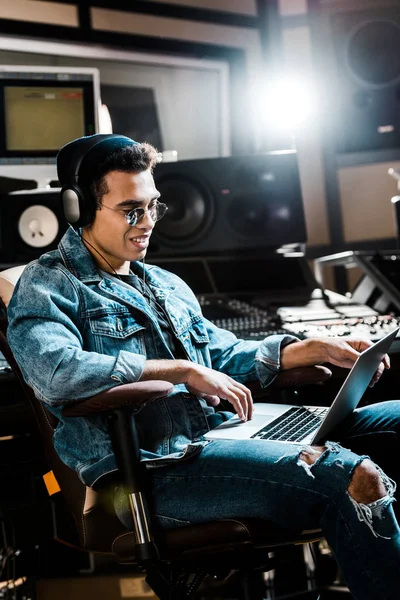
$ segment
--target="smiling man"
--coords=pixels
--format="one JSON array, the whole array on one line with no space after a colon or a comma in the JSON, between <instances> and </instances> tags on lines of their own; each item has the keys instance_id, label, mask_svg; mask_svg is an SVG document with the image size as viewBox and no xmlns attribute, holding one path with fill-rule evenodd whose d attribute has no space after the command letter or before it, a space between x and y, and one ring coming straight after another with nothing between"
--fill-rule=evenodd
<instances>
[{"instance_id":1,"label":"smiling man","mask_svg":"<svg viewBox=\"0 0 400 600\"><path fill-rule=\"evenodd\" d=\"M128 173L117 171L108 172L104 179L104 184L107 191L103 194L97 217L93 223L83 228L82 238L85 244L98 251L97 259L105 268L110 267L117 273L128 274L130 262L143 259L146 253L154 222L163 217L167 209L165 204L158 202L159 193L156 189L150 169L137 173ZM148 212L150 219L144 218ZM108 210L115 214L110 214Z\"/></svg>"},{"instance_id":2,"label":"smiling man","mask_svg":"<svg viewBox=\"0 0 400 600\"><path fill-rule=\"evenodd\" d=\"M399 480L400 401L386 402L356 410L334 433L324 447L308 447L268 440L205 440L203 434L226 418L226 413L215 410L223 397L244 422L252 417L253 403L247 383L253 381L267 387L281 370L327 362L350 368L369 341L328 338L300 341L289 335L271 335L261 341L242 341L228 331L219 328L203 317L200 305L189 287L178 277L156 266L143 265L154 224L165 215L167 208L161 201L151 173L158 159L154 147L117 135L98 135L77 139L61 149L57 160L64 212L71 225L57 249L26 266L9 306L9 341L24 376L37 396L60 421L54 435L54 445L62 460L77 472L86 485L101 489L115 475L116 463L103 416L69 419L62 416L62 406L121 384L158 378L175 384L171 396L144 404L136 413L142 458L149 467L155 515L162 528L227 518L244 517L266 518L292 530L322 528L345 578L356 600L395 599L399 597L400 532L392 507L396 485L389 477ZM386 356L374 380L390 365ZM366 456L379 461L379 468Z\"/></svg>"}]
</instances>

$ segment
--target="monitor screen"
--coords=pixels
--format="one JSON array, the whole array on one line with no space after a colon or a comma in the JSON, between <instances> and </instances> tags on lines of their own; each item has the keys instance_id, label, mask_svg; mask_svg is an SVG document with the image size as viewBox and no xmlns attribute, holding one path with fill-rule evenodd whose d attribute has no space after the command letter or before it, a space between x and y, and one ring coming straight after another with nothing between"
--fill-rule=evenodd
<instances>
[{"instance_id":1,"label":"monitor screen","mask_svg":"<svg viewBox=\"0 0 400 600\"><path fill-rule=\"evenodd\" d=\"M75 87L58 87L44 86L40 87L22 86L4 86L4 102L6 130L6 151L24 151L57 150L70 140L84 135L85 131L84 108L83 100L84 94L83 88Z\"/></svg>"},{"instance_id":2,"label":"monitor screen","mask_svg":"<svg viewBox=\"0 0 400 600\"><path fill-rule=\"evenodd\" d=\"M204 262L196 260L190 261L174 261L151 259L150 257L149 263L157 265L168 271L170 271L184 280L191 288L195 294L207 294L212 293L215 291L213 287Z\"/></svg>"},{"instance_id":3,"label":"monitor screen","mask_svg":"<svg viewBox=\"0 0 400 600\"><path fill-rule=\"evenodd\" d=\"M210 268L215 285L219 292L232 294L255 293L282 293L289 294L295 290L310 290L310 280L308 276L308 269L304 268L304 258L298 259L279 257L268 258L262 257L250 257L228 261L223 259L210 261Z\"/></svg>"},{"instance_id":4,"label":"monitor screen","mask_svg":"<svg viewBox=\"0 0 400 600\"><path fill-rule=\"evenodd\" d=\"M174 273L182 278L197 295L218 294L233 296L260 295L294 300L303 297L309 298L311 292L317 285L305 257L286 257L275 255L264 257L251 255L240 257L209 257L205 259L167 259L149 257L149 262Z\"/></svg>"},{"instance_id":5,"label":"monitor screen","mask_svg":"<svg viewBox=\"0 0 400 600\"><path fill-rule=\"evenodd\" d=\"M95 109L97 103L94 78L90 74L56 71L31 72L0 70L0 132L0 164L15 164L19 159L32 160L55 156L60 148L66 143L77 137L94 134L97 130L97 117Z\"/></svg>"}]
</instances>

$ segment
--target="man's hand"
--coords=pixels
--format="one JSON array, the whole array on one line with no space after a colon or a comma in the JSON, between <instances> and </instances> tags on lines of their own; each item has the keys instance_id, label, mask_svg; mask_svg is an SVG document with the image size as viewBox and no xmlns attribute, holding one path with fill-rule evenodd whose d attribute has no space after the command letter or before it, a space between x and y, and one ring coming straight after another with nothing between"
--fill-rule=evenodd
<instances>
[{"instance_id":1,"label":"man's hand","mask_svg":"<svg viewBox=\"0 0 400 600\"><path fill-rule=\"evenodd\" d=\"M240 419L244 421L252 418L253 412L253 403L251 393L247 387L228 376L207 367L192 363L185 381L184 382L189 392L201 397L205 398L209 405L215 406L219 403L219 399L224 399L230 402L234 407Z\"/></svg>"},{"instance_id":2,"label":"man's hand","mask_svg":"<svg viewBox=\"0 0 400 600\"><path fill-rule=\"evenodd\" d=\"M309 366L317 365L323 363L330 363L337 366L351 369L361 352L372 345L371 340L361 339L347 339L339 338L320 338L310 339L290 344L284 347L281 352L281 368L284 370L296 367ZM371 387L379 380L385 368L390 368L390 360L388 355L386 355L378 368L370 384Z\"/></svg>"},{"instance_id":3,"label":"man's hand","mask_svg":"<svg viewBox=\"0 0 400 600\"><path fill-rule=\"evenodd\" d=\"M244 421L253 417L253 403L251 393L247 387L228 376L212 369L187 360L178 359L176 360L147 360L140 380L144 381L148 380L157 379L168 381L174 384L184 383L189 392L205 399L210 406L217 406L221 399L225 399L233 405L240 419Z\"/></svg>"},{"instance_id":4,"label":"man's hand","mask_svg":"<svg viewBox=\"0 0 400 600\"><path fill-rule=\"evenodd\" d=\"M350 369L353 365L362 351L373 345L370 340L361 339L357 340L338 338L331 338L326 344L327 357L326 361L334 365ZM379 380L385 369L390 369L390 359L388 355L385 355L371 381L370 386L371 387Z\"/></svg>"}]
</instances>

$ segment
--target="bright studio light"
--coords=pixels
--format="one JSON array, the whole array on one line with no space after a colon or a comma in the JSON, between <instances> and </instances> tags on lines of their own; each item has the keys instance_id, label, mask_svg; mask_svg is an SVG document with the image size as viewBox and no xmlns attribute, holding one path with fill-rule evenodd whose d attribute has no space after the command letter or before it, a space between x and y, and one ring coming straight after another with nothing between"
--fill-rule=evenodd
<instances>
[{"instance_id":1,"label":"bright studio light","mask_svg":"<svg viewBox=\"0 0 400 600\"><path fill-rule=\"evenodd\" d=\"M315 114L316 107L315 96L311 83L305 80L288 78L267 85L261 110L265 120L269 127L290 132L294 131L311 119Z\"/></svg>"}]
</instances>

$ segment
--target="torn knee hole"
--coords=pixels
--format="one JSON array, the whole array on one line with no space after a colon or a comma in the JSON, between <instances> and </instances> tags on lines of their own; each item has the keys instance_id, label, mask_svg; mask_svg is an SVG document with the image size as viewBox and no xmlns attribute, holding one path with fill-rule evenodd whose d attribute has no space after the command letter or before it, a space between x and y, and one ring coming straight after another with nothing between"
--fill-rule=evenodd
<instances>
[{"instance_id":1,"label":"torn knee hole","mask_svg":"<svg viewBox=\"0 0 400 600\"><path fill-rule=\"evenodd\" d=\"M388 493L383 482L380 474L374 464L369 459L365 459L356 467L353 473L352 478L348 487L348 491L351 497L358 503L367 504L374 502L384 497Z\"/></svg>"},{"instance_id":2,"label":"torn knee hole","mask_svg":"<svg viewBox=\"0 0 400 600\"><path fill-rule=\"evenodd\" d=\"M325 446L321 447L317 447L313 446L302 451L299 457L302 461L306 462L306 464L310 465L314 464L321 454L326 450Z\"/></svg>"}]
</instances>

